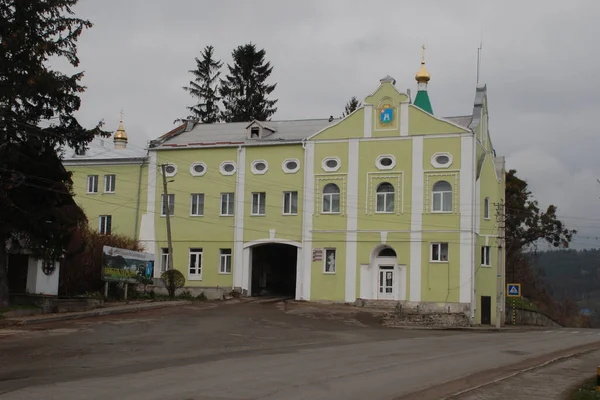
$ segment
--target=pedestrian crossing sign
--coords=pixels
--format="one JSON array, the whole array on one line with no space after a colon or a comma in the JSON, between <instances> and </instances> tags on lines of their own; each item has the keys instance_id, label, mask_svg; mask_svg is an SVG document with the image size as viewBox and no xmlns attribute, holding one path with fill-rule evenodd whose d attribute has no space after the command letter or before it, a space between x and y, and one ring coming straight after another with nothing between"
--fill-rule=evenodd
<instances>
[{"instance_id":1,"label":"pedestrian crossing sign","mask_svg":"<svg viewBox=\"0 0 600 400\"><path fill-rule=\"evenodd\" d=\"M521 284L519 283L514 283L510 284L507 284L507 297L521 297Z\"/></svg>"}]
</instances>

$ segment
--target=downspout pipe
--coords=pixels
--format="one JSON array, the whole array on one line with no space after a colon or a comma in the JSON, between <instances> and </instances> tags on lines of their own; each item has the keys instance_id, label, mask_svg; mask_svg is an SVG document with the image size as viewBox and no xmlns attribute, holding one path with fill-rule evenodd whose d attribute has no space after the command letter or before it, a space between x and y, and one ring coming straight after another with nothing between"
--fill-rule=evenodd
<instances>
[{"instance_id":1,"label":"downspout pipe","mask_svg":"<svg viewBox=\"0 0 600 400\"><path fill-rule=\"evenodd\" d=\"M142 174L143 168L146 163L146 159L145 157L139 167L138 184L137 199L136 206L135 221L134 240L136 240L137 241L139 236L138 231L138 226L139 214L141 198L141 186Z\"/></svg>"}]
</instances>

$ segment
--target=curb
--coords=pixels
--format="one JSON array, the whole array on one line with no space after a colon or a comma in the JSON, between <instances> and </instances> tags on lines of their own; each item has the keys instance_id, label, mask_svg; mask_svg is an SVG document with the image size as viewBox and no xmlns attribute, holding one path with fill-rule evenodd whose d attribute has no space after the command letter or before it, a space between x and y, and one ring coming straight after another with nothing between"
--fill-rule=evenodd
<instances>
[{"instance_id":1,"label":"curb","mask_svg":"<svg viewBox=\"0 0 600 400\"><path fill-rule=\"evenodd\" d=\"M192 304L192 301L180 301L176 302L164 303L160 302L145 304L140 304L139 306L128 308L103 308L79 313L59 314L51 314L46 317L19 320L15 319L5 319L4 322L0 320L0 327L17 326L31 325L52 322L72 320L93 317L111 315L115 315L138 312L153 309L157 309Z\"/></svg>"}]
</instances>

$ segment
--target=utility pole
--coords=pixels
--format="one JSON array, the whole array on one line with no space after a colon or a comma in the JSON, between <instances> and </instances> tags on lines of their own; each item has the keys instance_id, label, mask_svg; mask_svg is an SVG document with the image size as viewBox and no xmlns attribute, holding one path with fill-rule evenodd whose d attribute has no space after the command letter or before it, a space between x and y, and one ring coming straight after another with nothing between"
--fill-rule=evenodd
<instances>
[{"instance_id":1,"label":"utility pole","mask_svg":"<svg viewBox=\"0 0 600 400\"><path fill-rule=\"evenodd\" d=\"M496 324L496 328L500 328L504 319L503 314L505 307L504 301L505 277L504 252L505 252L505 234L504 205L501 201L497 206L498 236L497 240L498 250L497 277L497 301Z\"/></svg>"},{"instance_id":2,"label":"utility pole","mask_svg":"<svg viewBox=\"0 0 600 400\"><path fill-rule=\"evenodd\" d=\"M168 263L167 270L173 270L173 258L172 239L171 235L170 214L170 206L168 190L167 189L166 164L161 164L161 170L162 172L164 204L166 204L166 226L167 230L168 252L169 252L168 259Z\"/></svg>"}]
</instances>

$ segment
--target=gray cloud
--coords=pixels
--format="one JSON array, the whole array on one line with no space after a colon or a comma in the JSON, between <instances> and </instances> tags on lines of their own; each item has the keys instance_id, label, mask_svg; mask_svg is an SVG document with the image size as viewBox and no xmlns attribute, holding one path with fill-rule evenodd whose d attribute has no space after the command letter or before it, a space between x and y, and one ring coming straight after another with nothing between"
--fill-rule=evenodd
<instances>
[{"instance_id":1,"label":"gray cloud","mask_svg":"<svg viewBox=\"0 0 600 400\"><path fill-rule=\"evenodd\" d=\"M87 87L79 117L83 123L92 124L105 117L108 129L117 129L120 108L125 109L125 124L135 145L143 146L146 141L172 129L173 120L184 115L192 99L180 88L191 80L188 70L194 67L194 59L205 45L212 44L225 63L229 63L232 48L250 41L267 50L267 57L274 66L272 82L279 82L274 96L279 98L277 119L340 116L345 103L353 94L363 98L377 87L379 78L389 74L396 78L398 89L417 88L413 77L419 67L421 43L427 44L427 66L432 75L429 89L435 113L440 116L471 114L475 90L477 48L483 36L481 81L488 84L493 141L498 153L507 156L508 168L517 168L520 176L526 178L542 204L557 203L564 221L595 239L578 241L579 246L600 246L600 217L595 217L599 203L600 185L595 181L600 165L597 149L600 144L596 115L600 105L600 78L597 73L599 57L594 46L599 33L600 2L592 0L572 2L524 1L483 2L479 1L386 1L370 2L349 0L329 1L305 0L296 2L271 0L236 1L162 0L82 0L76 8L78 15L88 18L96 25L82 35L79 49Z\"/></svg>"}]
</instances>

